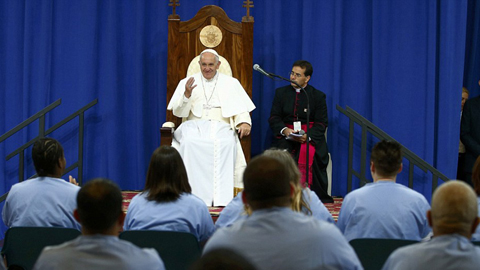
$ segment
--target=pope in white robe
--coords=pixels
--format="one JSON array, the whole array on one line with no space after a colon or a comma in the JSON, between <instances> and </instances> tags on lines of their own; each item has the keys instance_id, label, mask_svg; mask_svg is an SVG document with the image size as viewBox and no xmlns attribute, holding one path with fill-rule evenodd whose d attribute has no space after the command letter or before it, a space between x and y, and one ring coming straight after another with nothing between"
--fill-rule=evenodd
<instances>
[{"instance_id":1,"label":"pope in white robe","mask_svg":"<svg viewBox=\"0 0 480 270\"><path fill-rule=\"evenodd\" d=\"M175 116L184 118L184 123L175 131L172 146L178 150L184 160L190 184L192 188L192 193L199 197L209 206L226 206L234 196L234 188L243 188L242 178L246 163L239 139L250 135L251 123L250 112L254 110L255 106L237 79L220 73L218 70L221 63L217 52L208 48L201 53L199 61L201 72L180 81L168 106L167 110L172 110Z\"/></svg>"}]
</instances>

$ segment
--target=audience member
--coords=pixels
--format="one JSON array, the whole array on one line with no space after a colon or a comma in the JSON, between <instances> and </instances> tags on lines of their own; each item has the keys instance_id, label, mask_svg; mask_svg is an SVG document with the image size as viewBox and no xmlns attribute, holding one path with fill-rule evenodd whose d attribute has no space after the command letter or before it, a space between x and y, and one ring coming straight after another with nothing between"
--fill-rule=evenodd
<instances>
[{"instance_id":1,"label":"audience member","mask_svg":"<svg viewBox=\"0 0 480 270\"><path fill-rule=\"evenodd\" d=\"M276 158L288 169L289 176L295 189L294 192L294 197L291 202L291 206L292 210L314 216L316 218L320 220L324 220L334 224L334 219L330 213L320 200L317 195L308 188L302 188L300 181L301 175L297 165L288 151L276 149L265 150L264 155ZM241 197L243 196L241 191L220 213L220 215L215 224L217 228L229 226L236 221L251 215L251 209L243 204Z\"/></svg>"},{"instance_id":2,"label":"audience member","mask_svg":"<svg viewBox=\"0 0 480 270\"><path fill-rule=\"evenodd\" d=\"M165 269L164 265L157 252L153 249L142 249L129 242L118 239L118 233L121 229L125 216L122 210L122 195L120 189L111 181L99 178L90 181L81 188L77 196L77 208L74 212L74 216L82 225L82 235L73 240L57 246L46 247L42 252L34 267L36 270L46 269L50 270L61 269L73 270L78 269L123 269L127 270L134 269Z\"/></svg>"},{"instance_id":3,"label":"audience member","mask_svg":"<svg viewBox=\"0 0 480 270\"><path fill-rule=\"evenodd\" d=\"M154 151L151 158L146 180L144 191L133 198L129 206L124 226L124 230L163 230L187 232L194 234L200 242L205 241L213 234L215 228L207 207L203 201L191 193L191 189L185 167L182 158L176 149L170 146L161 146Z\"/></svg>"},{"instance_id":4,"label":"audience member","mask_svg":"<svg viewBox=\"0 0 480 270\"><path fill-rule=\"evenodd\" d=\"M256 270L256 268L247 260L236 252L230 249L220 248L211 251L201 257L191 268L191 270Z\"/></svg>"},{"instance_id":5,"label":"audience member","mask_svg":"<svg viewBox=\"0 0 480 270\"><path fill-rule=\"evenodd\" d=\"M30 226L59 227L74 228L80 230L80 226L72 215L75 208L75 199L79 188L76 184L75 179L70 176L70 183L60 178L63 174L66 167L66 163L63 148L59 142L51 138L41 138L34 143L32 151L32 158L38 177L21 182L13 185L6 199L2 214L3 221L7 227Z\"/></svg>"},{"instance_id":6,"label":"audience member","mask_svg":"<svg viewBox=\"0 0 480 270\"><path fill-rule=\"evenodd\" d=\"M472 179L474 190L477 195L478 209L478 216L480 216L480 156L479 156L476 161L474 165L472 175ZM472 241L480 241L480 225L472 236Z\"/></svg>"},{"instance_id":7,"label":"audience member","mask_svg":"<svg viewBox=\"0 0 480 270\"><path fill-rule=\"evenodd\" d=\"M465 270L472 269L479 269L480 263L480 248L472 244L469 239L480 221L477 215L477 200L475 194L470 186L460 181L450 181L440 186L434 193L432 200L432 208L427 212L427 216L429 223L433 230L434 237L429 241L411 245L401 248L393 252L385 263L383 269L409 270L420 269L440 269L445 270L452 269L460 269Z\"/></svg>"},{"instance_id":8,"label":"audience member","mask_svg":"<svg viewBox=\"0 0 480 270\"><path fill-rule=\"evenodd\" d=\"M468 184L472 185L472 171L475 161L480 155L480 96L477 96L466 101L464 107L462 115L461 126L461 131L460 133L462 142L465 146L465 164L464 168L465 176L465 180Z\"/></svg>"},{"instance_id":9,"label":"audience member","mask_svg":"<svg viewBox=\"0 0 480 270\"><path fill-rule=\"evenodd\" d=\"M358 238L384 238L399 239L420 240L428 235L430 231L425 215L430 206L423 195L403 185L396 183L397 174L402 171L402 156L401 145L396 142L388 141L380 141L372 148L370 166L373 182L351 192L345 196L339 215L337 225L348 241Z\"/></svg>"},{"instance_id":10,"label":"audience member","mask_svg":"<svg viewBox=\"0 0 480 270\"><path fill-rule=\"evenodd\" d=\"M334 225L294 211L290 208L295 189L288 168L276 158L262 155L251 160L244 173L244 190L242 194L242 199L244 203L249 205L252 210L252 214L249 218L236 222L232 226L219 229L209 240L204 249L205 254L217 248L229 248L237 252L251 262L259 269L325 269L329 268L342 269L363 269L353 249Z\"/></svg>"},{"instance_id":11,"label":"audience member","mask_svg":"<svg viewBox=\"0 0 480 270\"><path fill-rule=\"evenodd\" d=\"M457 166L457 179L464 180L465 180L464 166L465 160L465 151L466 153L465 147L461 140L460 139L459 143L458 165ZM464 104L468 99L469 96L469 92L466 87L462 87L462 91L461 110L461 116L462 116Z\"/></svg>"}]
</instances>

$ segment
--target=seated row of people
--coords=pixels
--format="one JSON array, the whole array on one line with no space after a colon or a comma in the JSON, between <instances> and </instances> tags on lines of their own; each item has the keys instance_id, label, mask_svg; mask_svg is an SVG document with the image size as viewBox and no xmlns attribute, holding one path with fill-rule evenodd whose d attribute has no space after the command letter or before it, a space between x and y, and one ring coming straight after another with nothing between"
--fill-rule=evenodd
<instances>
[{"instance_id":1,"label":"seated row of people","mask_svg":"<svg viewBox=\"0 0 480 270\"><path fill-rule=\"evenodd\" d=\"M421 194L395 183L396 176L402 169L401 147L397 143L382 141L374 146L371 156L371 171L374 182L346 195L336 227L331 215L315 194L299 184L300 173L289 153L279 150L268 150L249 164L244 175L245 190L236 197L222 212L216 224L217 232L205 204L192 194L183 162L177 151L173 147L163 146L153 152L149 167L144 191L132 199L126 218L123 213L109 229L118 230L118 224L123 225L123 230L138 230L142 229L183 231L193 233L201 243L212 237L205 246L205 252L226 246L244 256L260 269L283 269L321 267L337 267L351 269L362 269L360 264L348 241L355 238L390 238L420 240L430 233L426 213L431 207ZM80 214L80 188L61 179L66 163L61 145L53 139L45 138L36 142L32 151L34 163L39 177L13 186L4 207L3 218L7 226L51 226L79 228L81 221L83 235L111 235L105 227L100 230L87 226ZM95 237L83 237L51 251L52 257L60 250L73 250L84 242L101 249L101 244L93 244ZM64 192L63 186L56 188L52 197L65 194L61 201L45 200L44 187L51 183L65 185L65 190L74 190L70 193ZM91 180L83 187L88 190L89 184L94 185L106 180ZM58 220L47 218L36 224L36 220L48 215ZM29 196L35 200L24 202L19 198ZM102 243L112 237L98 237ZM36 199L42 208L35 208ZM49 259L43 263L55 260Z\"/></svg>"}]
</instances>

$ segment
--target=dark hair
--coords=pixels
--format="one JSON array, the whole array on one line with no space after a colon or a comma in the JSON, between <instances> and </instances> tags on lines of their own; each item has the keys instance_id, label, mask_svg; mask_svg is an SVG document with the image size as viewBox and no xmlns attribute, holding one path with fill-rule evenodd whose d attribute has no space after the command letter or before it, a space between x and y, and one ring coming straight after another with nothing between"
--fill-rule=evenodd
<instances>
[{"instance_id":1,"label":"dark hair","mask_svg":"<svg viewBox=\"0 0 480 270\"><path fill-rule=\"evenodd\" d=\"M372 150L371 155L371 160L374 164L378 174L382 176L392 176L396 175L401 166L402 162L402 153L401 146L398 142L382 140L375 145Z\"/></svg>"},{"instance_id":2,"label":"dark hair","mask_svg":"<svg viewBox=\"0 0 480 270\"><path fill-rule=\"evenodd\" d=\"M144 192L147 192L147 199L162 202L174 201L178 199L182 193L191 193L191 186L189 185L187 173L182 158L176 149L170 146L161 146L154 151L151 158L147 174Z\"/></svg>"},{"instance_id":3,"label":"dark hair","mask_svg":"<svg viewBox=\"0 0 480 270\"><path fill-rule=\"evenodd\" d=\"M245 169L243 177L244 185L244 192L249 205L251 205L253 210L260 208L268 208L274 206L281 206L286 202L287 206L290 205L290 197L291 189L289 176L291 175L286 167L278 159L264 155L260 155L252 159ZM254 207L254 203L261 207Z\"/></svg>"},{"instance_id":4,"label":"dark hair","mask_svg":"<svg viewBox=\"0 0 480 270\"><path fill-rule=\"evenodd\" d=\"M121 191L117 185L108 179L100 178L96 178L86 183L79 191L77 195L77 210L82 226L94 233L103 233L112 227L118 219L122 212L122 196Z\"/></svg>"},{"instance_id":5,"label":"dark hair","mask_svg":"<svg viewBox=\"0 0 480 270\"><path fill-rule=\"evenodd\" d=\"M234 251L230 249L226 248L218 248L210 251L205 254L198 260L195 263L189 270L254 270L256 269L254 265L241 255Z\"/></svg>"},{"instance_id":6,"label":"dark hair","mask_svg":"<svg viewBox=\"0 0 480 270\"><path fill-rule=\"evenodd\" d=\"M297 66L303 68L301 69L305 69L304 75L307 76L311 76L313 73L313 68L309 61L303 60L298 60L296 61L295 61L292 67L293 67Z\"/></svg>"},{"instance_id":7,"label":"dark hair","mask_svg":"<svg viewBox=\"0 0 480 270\"><path fill-rule=\"evenodd\" d=\"M477 157L476 161L473 167L472 174L472 181L474 189L478 197L479 195L480 197L480 156L478 157Z\"/></svg>"},{"instance_id":8,"label":"dark hair","mask_svg":"<svg viewBox=\"0 0 480 270\"><path fill-rule=\"evenodd\" d=\"M32 150L32 157L36 172L38 176L45 176L55 174L55 170L57 165L59 164L59 160L64 157L64 152L63 148L60 143L56 140L52 138L39 138L34 144Z\"/></svg>"}]
</instances>

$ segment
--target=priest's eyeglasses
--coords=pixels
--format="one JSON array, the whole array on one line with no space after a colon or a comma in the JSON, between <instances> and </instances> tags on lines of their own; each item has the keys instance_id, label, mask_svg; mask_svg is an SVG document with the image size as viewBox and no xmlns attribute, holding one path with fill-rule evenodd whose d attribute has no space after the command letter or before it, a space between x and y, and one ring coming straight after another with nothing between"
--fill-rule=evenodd
<instances>
[{"instance_id":1,"label":"priest's eyeglasses","mask_svg":"<svg viewBox=\"0 0 480 270\"><path fill-rule=\"evenodd\" d=\"M288 74L293 77L299 78L303 76L302 74L296 73L292 71Z\"/></svg>"}]
</instances>

